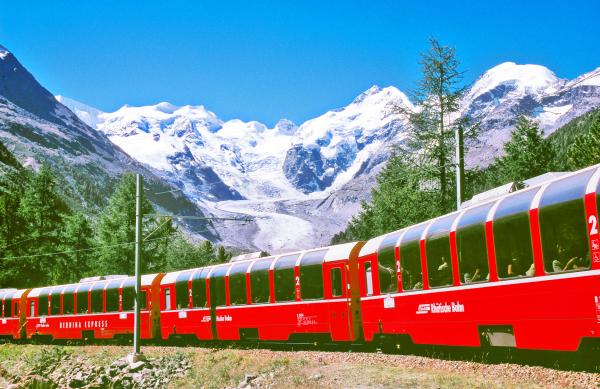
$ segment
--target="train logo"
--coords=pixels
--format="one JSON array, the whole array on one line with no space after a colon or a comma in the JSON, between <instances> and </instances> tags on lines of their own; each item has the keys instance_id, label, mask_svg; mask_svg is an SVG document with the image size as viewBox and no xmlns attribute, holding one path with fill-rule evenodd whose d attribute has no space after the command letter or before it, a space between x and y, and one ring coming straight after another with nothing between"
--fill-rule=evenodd
<instances>
[{"instance_id":1,"label":"train logo","mask_svg":"<svg viewBox=\"0 0 600 389\"><path fill-rule=\"evenodd\" d=\"M424 304L420 304L417 309L416 314L425 314L430 313L434 314L455 313L463 313L465 310L464 304L463 304L458 301L447 303L448 302L440 303Z\"/></svg>"},{"instance_id":2,"label":"train logo","mask_svg":"<svg viewBox=\"0 0 600 389\"><path fill-rule=\"evenodd\" d=\"M299 313L296 315L297 319L297 324L299 327L316 325L317 324L316 317L317 316L307 316L303 313Z\"/></svg>"},{"instance_id":3,"label":"train logo","mask_svg":"<svg viewBox=\"0 0 600 389\"><path fill-rule=\"evenodd\" d=\"M597 251L600 250L600 243L598 239L596 239L592 241L592 249L593 251Z\"/></svg>"}]
</instances>

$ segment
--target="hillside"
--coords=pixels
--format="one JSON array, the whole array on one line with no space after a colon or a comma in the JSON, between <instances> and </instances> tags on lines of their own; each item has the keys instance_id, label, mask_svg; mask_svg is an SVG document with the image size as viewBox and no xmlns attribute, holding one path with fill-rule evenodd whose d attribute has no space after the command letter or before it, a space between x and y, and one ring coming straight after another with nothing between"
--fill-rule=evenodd
<instances>
[{"instance_id":1,"label":"hillside","mask_svg":"<svg viewBox=\"0 0 600 389\"><path fill-rule=\"evenodd\" d=\"M564 170L569 170L567 159L567 153L569 146L573 143L576 138L589 132L592 120L600 118L600 108L597 108L577 118L566 124L547 137L556 153L556 161L559 169Z\"/></svg>"},{"instance_id":2,"label":"hillside","mask_svg":"<svg viewBox=\"0 0 600 389\"><path fill-rule=\"evenodd\" d=\"M89 127L72 112L62 104L29 73L11 52L0 45L0 140L22 165L37 170L43 165L47 165L58 174L59 183L58 189L72 208L90 214L96 213L104 206L118 179L125 171L144 174L147 190L147 194L159 209L170 213L203 216L202 209L180 193L171 193L174 187L154 172L152 168L139 163L110 141L104 134ZM206 230L206 223L201 221L187 223L188 228ZM207 232L206 236L213 239L219 239L213 232Z\"/></svg>"}]
</instances>

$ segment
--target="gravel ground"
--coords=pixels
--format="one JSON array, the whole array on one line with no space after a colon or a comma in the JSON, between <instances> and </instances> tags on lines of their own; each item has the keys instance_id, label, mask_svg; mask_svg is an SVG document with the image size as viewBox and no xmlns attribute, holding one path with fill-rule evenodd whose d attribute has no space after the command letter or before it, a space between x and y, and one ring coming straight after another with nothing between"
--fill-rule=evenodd
<instances>
[{"instance_id":1,"label":"gravel ground","mask_svg":"<svg viewBox=\"0 0 600 389\"><path fill-rule=\"evenodd\" d=\"M510 363L487 363L459 360L451 360L412 355L391 355L374 352L304 351L281 351L269 349L247 349L147 346L142 349L149 361L132 369L122 359L131 350L128 346L61 346L0 344L0 387L25 388L83 387L88 388L139 388L152 387L189 388L304 388L456 388L600 388L600 373L558 370L553 368Z\"/></svg>"}]
</instances>

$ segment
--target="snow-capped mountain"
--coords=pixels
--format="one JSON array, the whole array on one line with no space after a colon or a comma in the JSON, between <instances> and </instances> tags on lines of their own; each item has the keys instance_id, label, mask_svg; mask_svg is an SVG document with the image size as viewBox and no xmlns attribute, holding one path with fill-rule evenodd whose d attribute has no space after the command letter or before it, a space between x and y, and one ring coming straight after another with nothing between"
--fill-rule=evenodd
<instances>
[{"instance_id":1,"label":"snow-capped mountain","mask_svg":"<svg viewBox=\"0 0 600 389\"><path fill-rule=\"evenodd\" d=\"M537 65L519 65L507 61L487 71L469 88L461 104L461 112L480 120L482 124L481 128L480 143L467 156L467 164L487 165L502 152L503 144L509 139L511 131L519 115L525 115L535 118L547 135L576 117L600 105L600 67L571 81L559 78L551 71L545 67Z\"/></svg>"},{"instance_id":2,"label":"snow-capped mountain","mask_svg":"<svg viewBox=\"0 0 600 389\"><path fill-rule=\"evenodd\" d=\"M191 215L202 216L203 214L199 206L180 194L169 194L154 197L151 193L170 191L174 188L152 171L152 169L136 161L111 142L104 134L88 126L68 108L60 102L34 78L9 50L0 45L0 140L19 160L24 165L36 168L45 163L60 173L58 177L60 190L76 209L97 210L110 193L113 186L119 176L127 171L142 173L146 179L147 187L151 189L150 198L161 209L171 212L185 212ZM188 224L193 228L206 229L204 222L196 222ZM205 235L215 238L214 231Z\"/></svg>"},{"instance_id":3,"label":"snow-capped mountain","mask_svg":"<svg viewBox=\"0 0 600 389\"><path fill-rule=\"evenodd\" d=\"M152 106L140 107L125 106L112 113L105 113L72 100L61 99L93 124L115 144L139 161L158 170L196 200L206 200L210 201L293 197L299 194L286 180L281 169L285 151L289 146L297 125L288 120L281 120L272 130L257 121L245 122L239 120L223 121L202 106L189 106L179 107L164 102Z\"/></svg>"},{"instance_id":4,"label":"snow-capped mountain","mask_svg":"<svg viewBox=\"0 0 600 389\"><path fill-rule=\"evenodd\" d=\"M397 143L402 137L407 120L394 111L394 107L400 106L409 109L413 109L412 104L404 94L394 87L381 88L374 86L359 96L349 105L341 109L330 111L319 117L308 121L301 125L293 141L292 147L287 150L283 168L286 178L297 188L305 193L319 192L327 189L331 191L342 186L355 176L363 165L371 159L384 143L390 144Z\"/></svg>"},{"instance_id":5,"label":"snow-capped mountain","mask_svg":"<svg viewBox=\"0 0 600 389\"><path fill-rule=\"evenodd\" d=\"M65 98L60 99L81 118L108 136L111 141L137 160L152 167L189 196L217 215L248 214L256 217L256 222L243 226L230 226L219 229L224 242L240 247L251 247L273 251L314 246L328 243L333 234L344 228L349 219L359 208L360 201L368 198L376 176L389 156L392 147L406 138L406 119L393 108L416 109L405 95L395 87L381 88L374 86L358 96L347 106L327 112L298 126L284 119L272 129L256 121L222 120L202 106L179 107L166 103L143 107L125 106L115 112L105 113ZM461 103L461 114L480 119L482 131L479 143L471 148L467 158L467 163L485 165L500 153L519 115L536 117L547 135L570 120L600 105L600 68L570 81L559 78L547 68L537 65L519 65L507 62L488 70L468 89Z\"/></svg>"}]
</instances>

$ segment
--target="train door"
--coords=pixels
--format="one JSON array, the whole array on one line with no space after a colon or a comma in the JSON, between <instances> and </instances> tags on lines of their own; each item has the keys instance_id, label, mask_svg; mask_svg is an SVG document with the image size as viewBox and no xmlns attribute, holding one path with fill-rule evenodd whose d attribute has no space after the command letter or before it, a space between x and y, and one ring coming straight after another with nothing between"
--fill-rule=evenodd
<instances>
[{"instance_id":1,"label":"train door","mask_svg":"<svg viewBox=\"0 0 600 389\"><path fill-rule=\"evenodd\" d=\"M329 320L331 328L331 332L332 340L343 341L353 340L352 318L350 310L350 297L348 291L348 275L344 263L339 263L326 268L329 287L325 298L331 299L329 306Z\"/></svg>"}]
</instances>

